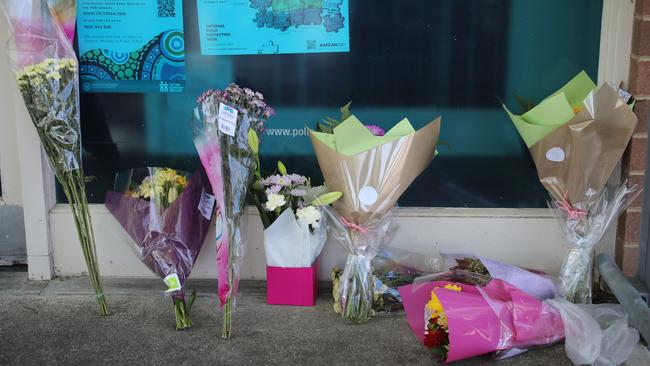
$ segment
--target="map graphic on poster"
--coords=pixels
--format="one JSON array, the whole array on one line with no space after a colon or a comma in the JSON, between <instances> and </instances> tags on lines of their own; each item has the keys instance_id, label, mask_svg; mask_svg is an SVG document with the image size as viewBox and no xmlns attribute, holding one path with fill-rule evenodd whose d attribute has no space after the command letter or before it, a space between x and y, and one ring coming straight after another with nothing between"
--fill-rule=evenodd
<instances>
[{"instance_id":1,"label":"map graphic on poster","mask_svg":"<svg viewBox=\"0 0 650 366\"><path fill-rule=\"evenodd\" d=\"M184 91L185 73L185 58L182 4L182 0L138 0L128 1L106 0L78 0L77 12L81 90L85 92L180 92Z\"/></svg>"},{"instance_id":2,"label":"map graphic on poster","mask_svg":"<svg viewBox=\"0 0 650 366\"><path fill-rule=\"evenodd\" d=\"M348 0L197 0L198 7L201 49L203 55L285 54L291 53L349 52L349 29Z\"/></svg>"}]
</instances>

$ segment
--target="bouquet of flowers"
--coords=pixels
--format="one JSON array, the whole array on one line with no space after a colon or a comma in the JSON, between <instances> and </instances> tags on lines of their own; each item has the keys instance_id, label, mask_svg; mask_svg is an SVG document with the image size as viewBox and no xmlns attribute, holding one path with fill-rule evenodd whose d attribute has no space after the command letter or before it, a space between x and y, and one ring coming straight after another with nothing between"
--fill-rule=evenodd
<instances>
[{"instance_id":1,"label":"bouquet of flowers","mask_svg":"<svg viewBox=\"0 0 650 366\"><path fill-rule=\"evenodd\" d=\"M310 131L310 136L322 173L329 188L343 193L342 199L334 203L333 209L323 208L335 238L350 252L341 279L340 294L341 314L343 318L358 323L367 322L372 310L373 287L371 261L390 240L395 229L394 216L397 200L415 178L424 170L434 157L440 126L439 118L416 132L406 118L387 132L377 131L375 135L355 117L351 116L334 128L332 133Z\"/></svg>"},{"instance_id":2,"label":"bouquet of flowers","mask_svg":"<svg viewBox=\"0 0 650 366\"><path fill-rule=\"evenodd\" d=\"M552 278L539 271L525 269L488 258L467 254L463 254L443 253L446 271L454 272L458 275L469 274L468 281L474 280L476 285L480 285L492 279L498 279L509 283L542 300L552 298L556 296L556 284Z\"/></svg>"},{"instance_id":3,"label":"bouquet of flowers","mask_svg":"<svg viewBox=\"0 0 650 366\"><path fill-rule=\"evenodd\" d=\"M340 192L333 192L327 193L324 186L312 187L310 179L304 176L296 174L288 174L283 164L278 162L279 173L260 180L253 184L250 191L256 204L264 226L265 249L268 266L296 268L311 266L319 255L327 238L327 230L326 225L323 221L320 206L332 203L342 196Z\"/></svg>"},{"instance_id":4,"label":"bouquet of flowers","mask_svg":"<svg viewBox=\"0 0 650 366\"><path fill-rule=\"evenodd\" d=\"M398 290L399 287L412 283L417 278L429 274L441 272L443 268L442 258L438 252L428 254L416 253L399 249L387 248L371 260L373 286L372 293L372 315L385 314L403 308ZM334 311L340 315L341 310L339 294L341 277L343 271L339 268L334 268L332 272L334 305Z\"/></svg>"},{"instance_id":5,"label":"bouquet of flowers","mask_svg":"<svg viewBox=\"0 0 650 366\"><path fill-rule=\"evenodd\" d=\"M620 159L634 131L637 119L630 106L620 98L618 91L606 84L597 88L586 73L582 72L555 93L524 114L515 115L507 111L514 124L527 146L536 165L540 181L550 194L549 206L554 209L564 234L570 245L570 251L566 257L560 275L564 295L572 302L587 303L591 301L591 279L593 250L610 225L638 194L638 187L628 187L625 182L614 188L607 187L607 182Z\"/></svg>"},{"instance_id":6,"label":"bouquet of flowers","mask_svg":"<svg viewBox=\"0 0 650 366\"><path fill-rule=\"evenodd\" d=\"M264 243L267 265L267 300L269 304L296 305L314 305L317 292L317 274L316 261L327 239L327 229L321 211L321 205L332 203L342 196L340 192L326 193L325 186L313 187L307 177L296 174L288 174L284 165L278 161L278 174L257 180L250 188L250 192L257 207L264 227Z\"/></svg>"},{"instance_id":7,"label":"bouquet of flowers","mask_svg":"<svg viewBox=\"0 0 650 366\"><path fill-rule=\"evenodd\" d=\"M99 268L97 262L95 240L85 190L86 177L81 166L81 139L79 105L78 65L72 45L57 22L46 0L22 0L2 4L12 30L7 49L15 76L26 106L37 132L47 159L63 189L73 214L74 221L92 285L95 291L100 315L107 315L109 312L100 281Z\"/></svg>"},{"instance_id":8,"label":"bouquet of flowers","mask_svg":"<svg viewBox=\"0 0 650 366\"><path fill-rule=\"evenodd\" d=\"M202 169L191 175L187 173L168 168L141 168L118 173L116 178L115 191L107 192L105 205L135 242L135 248L140 259L147 267L160 276L168 287L167 293L172 295L176 317L176 329L181 330L193 326L189 315L196 293L192 292L187 303L185 299L185 283L190 274L207 234L215 201L207 177Z\"/></svg>"},{"instance_id":9,"label":"bouquet of flowers","mask_svg":"<svg viewBox=\"0 0 650 366\"><path fill-rule=\"evenodd\" d=\"M423 280L443 280L463 283L472 285L483 286L494 278L511 283L542 300L555 297L556 293L554 280L539 271L527 270L491 259L467 254L456 254L446 253L431 255L418 254L398 249L388 248L378 255L372 260L373 282L373 303L372 307L374 315L404 308L397 288L413 283L416 279ZM340 285L341 269L335 268L332 273L335 301L334 308L336 313L340 313L340 305L337 300L336 292Z\"/></svg>"},{"instance_id":10,"label":"bouquet of flowers","mask_svg":"<svg viewBox=\"0 0 650 366\"><path fill-rule=\"evenodd\" d=\"M492 279L484 286L442 280L421 282L417 279L414 284L400 287L399 291L402 297L410 328L423 345L428 348L436 361L447 363L495 352L501 359L519 354L529 347L554 344L566 338L567 355L577 365L590 364L617 365L625 361L639 340L638 332L628 326L627 315L620 310L603 312L599 309L581 307L562 300L549 300L543 301L508 283L498 279Z\"/></svg>"},{"instance_id":11,"label":"bouquet of flowers","mask_svg":"<svg viewBox=\"0 0 650 366\"><path fill-rule=\"evenodd\" d=\"M267 120L275 111L264 102L262 94L231 83L225 90L208 90L198 98L192 122L194 141L202 163L206 171L216 198L217 213L216 226L218 281L218 294L223 313L223 321L222 338L229 339L231 335L232 320L239 277L239 271L244 252L244 246L239 227L244 211L248 186L254 176L259 176L259 142Z\"/></svg>"}]
</instances>

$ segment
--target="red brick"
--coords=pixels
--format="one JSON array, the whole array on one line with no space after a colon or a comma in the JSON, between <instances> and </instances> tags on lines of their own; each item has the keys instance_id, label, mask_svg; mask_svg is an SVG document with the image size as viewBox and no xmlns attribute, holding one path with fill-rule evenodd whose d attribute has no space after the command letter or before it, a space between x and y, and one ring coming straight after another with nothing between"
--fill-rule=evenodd
<instances>
[{"instance_id":1,"label":"red brick","mask_svg":"<svg viewBox=\"0 0 650 366\"><path fill-rule=\"evenodd\" d=\"M641 18L635 18L634 22L632 40L632 54L640 56L650 56L650 20L644 20Z\"/></svg>"},{"instance_id":2,"label":"red brick","mask_svg":"<svg viewBox=\"0 0 650 366\"><path fill-rule=\"evenodd\" d=\"M640 15L650 15L650 0L635 0L636 2L635 10L635 14Z\"/></svg>"},{"instance_id":3,"label":"red brick","mask_svg":"<svg viewBox=\"0 0 650 366\"><path fill-rule=\"evenodd\" d=\"M638 95L650 95L650 61L644 61L632 59L630 69L630 90L633 94Z\"/></svg>"},{"instance_id":4,"label":"red brick","mask_svg":"<svg viewBox=\"0 0 650 366\"><path fill-rule=\"evenodd\" d=\"M638 242L639 240L641 228L641 213L637 211L631 212L629 210L625 213L626 219L625 217L624 240L626 242Z\"/></svg>"},{"instance_id":5,"label":"red brick","mask_svg":"<svg viewBox=\"0 0 650 366\"><path fill-rule=\"evenodd\" d=\"M633 136L631 140L630 147L630 159L629 168L632 172L645 170L646 149L647 141L647 137L641 137Z\"/></svg>"},{"instance_id":6,"label":"red brick","mask_svg":"<svg viewBox=\"0 0 650 366\"><path fill-rule=\"evenodd\" d=\"M638 118L638 122L636 128L635 133L647 133L648 129L648 121L650 117L650 100L638 100L635 105L634 109L635 113Z\"/></svg>"},{"instance_id":7,"label":"red brick","mask_svg":"<svg viewBox=\"0 0 650 366\"><path fill-rule=\"evenodd\" d=\"M638 245L633 245L627 244L623 251L623 256L622 267L621 269L626 276L631 277L635 276L637 272L638 262Z\"/></svg>"},{"instance_id":8,"label":"red brick","mask_svg":"<svg viewBox=\"0 0 650 366\"><path fill-rule=\"evenodd\" d=\"M622 268L623 259L624 255L624 249L625 243L624 239L625 233L625 225L626 219L625 214L621 214L618 220L615 243L615 261L618 266Z\"/></svg>"},{"instance_id":9,"label":"red brick","mask_svg":"<svg viewBox=\"0 0 650 366\"><path fill-rule=\"evenodd\" d=\"M631 186L635 185L640 189L638 190L643 190L642 189L644 185L644 180L645 176L643 175L630 175L628 178L628 186L632 187ZM641 208L642 206L643 200L643 196L642 191L637 195L637 196L634 201L630 204L630 207L637 208Z\"/></svg>"}]
</instances>

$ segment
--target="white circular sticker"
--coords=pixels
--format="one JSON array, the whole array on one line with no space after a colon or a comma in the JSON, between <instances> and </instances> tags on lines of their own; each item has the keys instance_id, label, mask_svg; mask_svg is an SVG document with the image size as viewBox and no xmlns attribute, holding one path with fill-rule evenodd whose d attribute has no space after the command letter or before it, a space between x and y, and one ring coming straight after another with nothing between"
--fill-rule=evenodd
<instances>
[{"instance_id":1,"label":"white circular sticker","mask_svg":"<svg viewBox=\"0 0 650 366\"><path fill-rule=\"evenodd\" d=\"M561 162L565 160L565 153L563 149L559 147L553 147L546 152L546 158L551 161L556 162Z\"/></svg>"},{"instance_id":2,"label":"white circular sticker","mask_svg":"<svg viewBox=\"0 0 650 366\"><path fill-rule=\"evenodd\" d=\"M378 194L375 188L374 188L370 186L365 186L359 191L358 196L360 203L364 205L369 206L373 205L377 200L378 198Z\"/></svg>"}]
</instances>

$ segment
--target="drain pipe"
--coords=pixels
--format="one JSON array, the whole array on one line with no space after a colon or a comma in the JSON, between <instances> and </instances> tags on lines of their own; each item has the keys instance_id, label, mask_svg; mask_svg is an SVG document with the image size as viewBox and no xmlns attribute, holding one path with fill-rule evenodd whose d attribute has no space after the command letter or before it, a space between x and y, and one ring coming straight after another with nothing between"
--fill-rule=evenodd
<instances>
[{"instance_id":1,"label":"drain pipe","mask_svg":"<svg viewBox=\"0 0 650 366\"><path fill-rule=\"evenodd\" d=\"M621 272L610 256L604 253L600 253L596 258L596 265L601 275L624 309L629 315L630 324L639 331L648 344L650 344L650 308L633 285L627 279Z\"/></svg>"}]
</instances>

